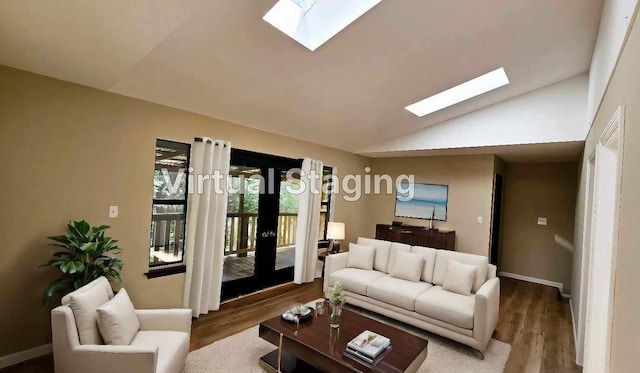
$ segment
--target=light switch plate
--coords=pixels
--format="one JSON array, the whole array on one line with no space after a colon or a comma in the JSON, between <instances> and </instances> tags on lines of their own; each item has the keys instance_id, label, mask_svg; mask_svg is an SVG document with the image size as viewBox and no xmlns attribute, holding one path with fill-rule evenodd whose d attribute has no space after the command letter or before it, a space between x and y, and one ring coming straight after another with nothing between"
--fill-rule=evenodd
<instances>
[{"instance_id":1,"label":"light switch plate","mask_svg":"<svg viewBox=\"0 0 640 373\"><path fill-rule=\"evenodd\" d=\"M477 222L478 224L482 224L483 222L483 218L482 216L478 216L477 218Z\"/></svg>"},{"instance_id":2,"label":"light switch plate","mask_svg":"<svg viewBox=\"0 0 640 373\"><path fill-rule=\"evenodd\" d=\"M537 224L539 225L546 226L547 224L547 218L539 217L538 220Z\"/></svg>"},{"instance_id":3,"label":"light switch plate","mask_svg":"<svg viewBox=\"0 0 640 373\"><path fill-rule=\"evenodd\" d=\"M118 206L110 206L109 209L109 218L117 218L118 216Z\"/></svg>"}]
</instances>

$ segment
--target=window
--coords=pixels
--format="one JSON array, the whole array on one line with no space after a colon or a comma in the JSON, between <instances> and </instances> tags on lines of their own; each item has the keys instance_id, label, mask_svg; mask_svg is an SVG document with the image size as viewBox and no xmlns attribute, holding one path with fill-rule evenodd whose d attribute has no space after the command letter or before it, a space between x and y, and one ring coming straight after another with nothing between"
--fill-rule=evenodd
<instances>
[{"instance_id":1,"label":"window","mask_svg":"<svg viewBox=\"0 0 640 373\"><path fill-rule=\"evenodd\" d=\"M331 175L333 174L333 168L325 166L323 169L322 194L321 202L319 235L318 238L321 241L326 241L326 233L331 211L332 181Z\"/></svg>"},{"instance_id":2,"label":"window","mask_svg":"<svg viewBox=\"0 0 640 373\"><path fill-rule=\"evenodd\" d=\"M158 139L156 143L154 175L153 180L153 202L150 235L149 264L150 271L146 276L155 277L184 272L184 250L186 226L187 198L188 184L187 171L189 167L190 145L181 143Z\"/></svg>"}]
</instances>

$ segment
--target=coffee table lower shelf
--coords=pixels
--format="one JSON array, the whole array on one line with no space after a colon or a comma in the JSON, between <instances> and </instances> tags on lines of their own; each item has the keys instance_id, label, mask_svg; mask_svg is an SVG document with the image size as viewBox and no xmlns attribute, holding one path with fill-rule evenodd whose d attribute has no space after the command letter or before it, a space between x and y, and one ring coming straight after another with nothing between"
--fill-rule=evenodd
<instances>
[{"instance_id":1,"label":"coffee table lower shelf","mask_svg":"<svg viewBox=\"0 0 640 373\"><path fill-rule=\"evenodd\" d=\"M288 352L283 350L282 352L281 365L281 372L286 373L321 373L321 371ZM272 373L278 373L278 349L277 349L259 358L259 365L267 372Z\"/></svg>"}]
</instances>

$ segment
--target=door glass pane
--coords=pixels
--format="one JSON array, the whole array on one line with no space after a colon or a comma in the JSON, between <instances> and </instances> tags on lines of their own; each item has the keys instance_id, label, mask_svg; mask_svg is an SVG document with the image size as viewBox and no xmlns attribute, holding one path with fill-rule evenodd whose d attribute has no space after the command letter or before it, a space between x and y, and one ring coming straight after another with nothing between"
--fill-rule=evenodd
<instances>
[{"instance_id":1,"label":"door glass pane","mask_svg":"<svg viewBox=\"0 0 640 373\"><path fill-rule=\"evenodd\" d=\"M250 176L258 176L262 173L259 168L239 166L231 166L230 173L228 202L225 237L225 257L223 269L223 282L252 277L255 272L255 257L259 203L259 196L262 179Z\"/></svg>"},{"instance_id":2,"label":"door glass pane","mask_svg":"<svg viewBox=\"0 0 640 373\"><path fill-rule=\"evenodd\" d=\"M299 175L295 178L286 179L286 171L282 171L281 178L279 205L279 210L277 232L276 264L275 269L280 270L286 268L293 267L295 263L295 245L299 196L296 192L300 187Z\"/></svg>"}]
</instances>

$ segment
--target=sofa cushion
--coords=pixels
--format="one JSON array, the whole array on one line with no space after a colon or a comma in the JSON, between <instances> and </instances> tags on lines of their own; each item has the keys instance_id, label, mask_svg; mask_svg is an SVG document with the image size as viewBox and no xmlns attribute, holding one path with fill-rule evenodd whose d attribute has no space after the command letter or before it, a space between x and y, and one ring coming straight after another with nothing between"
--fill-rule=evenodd
<instances>
[{"instance_id":1,"label":"sofa cushion","mask_svg":"<svg viewBox=\"0 0 640 373\"><path fill-rule=\"evenodd\" d=\"M415 301L418 296L431 288L431 284L423 282L412 282L392 277L388 275L375 281L368 286L367 291L367 296L374 299L411 311L415 311Z\"/></svg>"},{"instance_id":2,"label":"sofa cushion","mask_svg":"<svg viewBox=\"0 0 640 373\"><path fill-rule=\"evenodd\" d=\"M367 296L367 286L374 282L376 280L385 276L386 274L382 272L371 270L366 270L354 268L345 268L334 272L329 275L329 285L332 286L336 281L340 281L344 285L344 290Z\"/></svg>"},{"instance_id":3,"label":"sofa cushion","mask_svg":"<svg viewBox=\"0 0 640 373\"><path fill-rule=\"evenodd\" d=\"M359 237L357 241L357 244L376 247L376 250L373 269L379 271L383 272L387 272L387 267L389 258L389 254L391 246L391 242L382 240Z\"/></svg>"},{"instance_id":4,"label":"sofa cushion","mask_svg":"<svg viewBox=\"0 0 640 373\"><path fill-rule=\"evenodd\" d=\"M387 269L387 273L394 267L395 261L396 256L398 252L410 252L411 248L411 246L410 245L401 243L393 242L391 245L389 259Z\"/></svg>"},{"instance_id":5,"label":"sofa cushion","mask_svg":"<svg viewBox=\"0 0 640 373\"><path fill-rule=\"evenodd\" d=\"M442 285L448 268L448 264L450 260L454 260L464 264L468 264L477 266L475 280L471 291L474 293L486 282L488 266L488 262L487 257L472 254L443 250L438 250L437 252L433 280L433 285Z\"/></svg>"},{"instance_id":6,"label":"sofa cushion","mask_svg":"<svg viewBox=\"0 0 640 373\"><path fill-rule=\"evenodd\" d=\"M411 253L421 254L424 255L425 259L421 276L421 280L426 282L433 283L433 275L435 263L436 259L437 249L419 246L411 246Z\"/></svg>"},{"instance_id":7,"label":"sofa cushion","mask_svg":"<svg viewBox=\"0 0 640 373\"><path fill-rule=\"evenodd\" d=\"M97 321L100 332L105 344L118 345L129 345L132 340L140 328L140 324L133 305L125 289L122 288L115 297L97 309Z\"/></svg>"},{"instance_id":8,"label":"sofa cushion","mask_svg":"<svg viewBox=\"0 0 640 373\"><path fill-rule=\"evenodd\" d=\"M177 373L181 371L189 351L189 334L184 332L174 331L139 331L131 342L131 345L138 346L154 346L158 347L157 366L156 373Z\"/></svg>"},{"instance_id":9,"label":"sofa cushion","mask_svg":"<svg viewBox=\"0 0 640 373\"><path fill-rule=\"evenodd\" d=\"M435 286L426 292L418 296L415 303L415 311L420 314L466 329L473 329L475 299L475 295L471 295L467 296L443 290L441 286Z\"/></svg>"},{"instance_id":10,"label":"sofa cushion","mask_svg":"<svg viewBox=\"0 0 640 373\"><path fill-rule=\"evenodd\" d=\"M376 251L375 247L371 246L360 245L351 243L349 245L349 253L347 263L347 268L357 268L367 270L373 270L374 259Z\"/></svg>"},{"instance_id":11,"label":"sofa cushion","mask_svg":"<svg viewBox=\"0 0 640 373\"><path fill-rule=\"evenodd\" d=\"M389 272L389 276L413 282L419 282L420 280L424 263L424 256L420 254L416 254L405 252L398 252L396 255L394 266Z\"/></svg>"},{"instance_id":12,"label":"sofa cushion","mask_svg":"<svg viewBox=\"0 0 640 373\"><path fill-rule=\"evenodd\" d=\"M80 344L86 344L99 345L104 344L98 328L96 309L109 301L109 294L103 286L93 286L88 289L70 294L70 308L72 309L77 326Z\"/></svg>"},{"instance_id":13,"label":"sofa cushion","mask_svg":"<svg viewBox=\"0 0 640 373\"><path fill-rule=\"evenodd\" d=\"M471 295L471 291L475 278L476 266L461 263L454 260L449 260L448 268L442 287L444 290L454 292L463 295Z\"/></svg>"}]
</instances>

